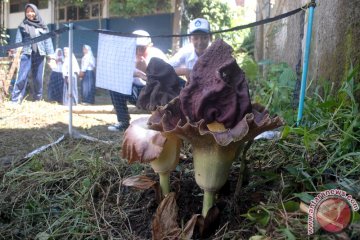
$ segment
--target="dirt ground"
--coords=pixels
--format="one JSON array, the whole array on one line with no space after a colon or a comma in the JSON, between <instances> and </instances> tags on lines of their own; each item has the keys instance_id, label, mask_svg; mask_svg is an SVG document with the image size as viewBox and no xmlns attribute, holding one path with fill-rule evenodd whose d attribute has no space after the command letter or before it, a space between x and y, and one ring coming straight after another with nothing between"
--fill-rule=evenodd
<instances>
[{"instance_id":1,"label":"dirt ground","mask_svg":"<svg viewBox=\"0 0 360 240\"><path fill-rule=\"evenodd\" d=\"M69 123L70 119L69 108L55 103L51 103L44 101L35 102L24 100L21 105L12 104L11 102L0 103L0 163L7 165L23 157L28 153L41 146L51 143L63 135L69 133ZM73 130L101 140L109 141L121 138L122 133L108 131L107 127L112 124L116 123L117 121L109 96L105 94L107 92L101 92L103 95L97 96L95 105L91 106L84 106L80 104L73 107L72 122ZM138 110L132 105L128 105L131 116L131 120L141 117L146 116L146 112Z\"/></svg>"}]
</instances>

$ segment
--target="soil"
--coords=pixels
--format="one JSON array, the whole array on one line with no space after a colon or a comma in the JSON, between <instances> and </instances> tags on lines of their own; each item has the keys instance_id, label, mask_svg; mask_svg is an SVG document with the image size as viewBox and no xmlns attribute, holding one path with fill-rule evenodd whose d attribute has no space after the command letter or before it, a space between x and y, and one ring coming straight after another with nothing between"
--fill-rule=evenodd
<instances>
[{"instance_id":1,"label":"soil","mask_svg":"<svg viewBox=\"0 0 360 240\"><path fill-rule=\"evenodd\" d=\"M69 133L69 110L67 106L60 105L56 103L51 103L44 101L33 102L25 100L20 105L9 102L0 103L1 114L0 115L0 163L9 164L23 157L28 153L41 146L51 143L63 135ZM73 131L77 131L96 138L107 141L117 140L122 135L118 132L107 131L108 126L117 122L116 115L111 111L112 107L110 98L105 91L99 89L96 98L96 102L94 106L83 106L80 104L72 108L75 113L77 108L86 109L98 108L110 109L107 114L103 112L99 114L94 113L90 114L72 113L72 121ZM145 112L139 110L129 104L129 112L136 114L131 114L132 120L137 118L146 116Z\"/></svg>"},{"instance_id":2,"label":"soil","mask_svg":"<svg viewBox=\"0 0 360 240\"><path fill-rule=\"evenodd\" d=\"M256 203L265 201L265 195L257 189L253 189L236 202L233 198L237 181L238 169L234 168L231 172L228 180L217 196L216 207L220 210L220 214L211 224L210 229L207 229L201 237L197 227L192 239L248 239L256 230L249 222L246 218L239 216L246 213L248 209ZM180 163L176 171L171 174L171 187L176 193L176 200L178 207L178 217L177 222L182 229L194 214L201 214L202 206L203 191L196 185L192 170L192 159L188 158ZM131 227L140 239L151 239L152 235L151 228L151 222L158 206L155 200L155 193L152 189L141 192L141 202L137 203L138 206L146 206L139 216L139 211L128 215L130 221ZM155 174L148 174L147 176L155 180L159 180ZM260 191L265 191L271 188L262 186ZM128 191L134 191L132 188Z\"/></svg>"}]
</instances>

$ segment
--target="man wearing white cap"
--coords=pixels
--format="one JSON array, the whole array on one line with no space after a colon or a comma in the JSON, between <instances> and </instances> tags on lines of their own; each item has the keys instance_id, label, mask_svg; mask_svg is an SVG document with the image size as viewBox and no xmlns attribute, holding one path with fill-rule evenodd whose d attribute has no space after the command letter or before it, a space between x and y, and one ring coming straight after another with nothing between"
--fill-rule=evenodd
<instances>
[{"instance_id":1,"label":"man wearing white cap","mask_svg":"<svg viewBox=\"0 0 360 240\"><path fill-rule=\"evenodd\" d=\"M130 119L130 115L128 111L127 105L127 101L135 105L138 96L142 88L146 85L146 81L147 77L145 72L148 64L151 58L156 57L162 59L167 62L167 58L165 54L159 49L153 46L149 33L143 30L137 30L133 32L133 34L145 37L137 37L136 42L136 58L134 75L133 84L133 95L127 95L112 91L110 93L111 98L117 117L118 123L115 124L108 127L108 130L113 131L121 131L126 129L129 125Z\"/></svg>"},{"instance_id":2,"label":"man wearing white cap","mask_svg":"<svg viewBox=\"0 0 360 240\"><path fill-rule=\"evenodd\" d=\"M169 62L174 68L176 72L179 76L184 76L189 80L191 70L192 72L193 67L197 60L205 51L210 44L211 40L210 29L210 24L206 19L202 18L196 18L190 22L188 29L188 33L192 34L189 39L190 39L190 43L179 50L169 61Z\"/></svg>"},{"instance_id":3,"label":"man wearing white cap","mask_svg":"<svg viewBox=\"0 0 360 240\"><path fill-rule=\"evenodd\" d=\"M153 46L149 33L143 30L137 30L132 33L141 36L147 36L145 37L138 37L136 40L136 67L134 75L134 84L138 86L144 86L146 83L146 75L145 73L147 66L150 61L151 57L156 57L162 59L167 62L168 60L165 54L159 49Z\"/></svg>"}]
</instances>

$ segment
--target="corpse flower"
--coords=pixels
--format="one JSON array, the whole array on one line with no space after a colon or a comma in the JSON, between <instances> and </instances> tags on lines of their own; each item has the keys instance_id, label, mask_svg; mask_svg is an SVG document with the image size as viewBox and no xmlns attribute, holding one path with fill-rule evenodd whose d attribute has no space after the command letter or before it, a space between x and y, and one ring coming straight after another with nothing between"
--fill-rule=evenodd
<instances>
[{"instance_id":1,"label":"corpse flower","mask_svg":"<svg viewBox=\"0 0 360 240\"><path fill-rule=\"evenodd\" d=\"M174 99L165 106L158 108L151 116L148 122L149 128L160 131L164 134L176 135L192 144L195 176L196 182L204 192L202 214L205 218L208 211L214 204L215 194L226 182L232 163L236 157L236 153L244 143L255 138L259 134L283 125L283 120L278 117L272 118L266 110L260 105L251 105L247 82L244 74L232 56L232 48L222 40L216 40L198 60L194 67L190 81L184 89L180 92L180 96Z\"/></svg>"},{"instance_id":2,"label":"corpse flower","mask_svg":"<svg viewBox=\"0 0 360 240\"><path fill-rule=\"evenodd\" d=\"M151 165L155 172L159 174L160 184L161 189L164 196L170 192L170 183L169 181L170 173L176 166L179 160L181 140L176 135L166 134L149 129L146 123L149 118L142 118L132 122L129 127L125 132L123 142L122 157L128 159L129 163L139 161L143 163L150 162ZM179 95L180 90L179 79L173 67L160 58L152 57L146 69L147 83L141 91L136 104L138 108L153 111L156 107L165 105L174 98Z\"/></svg>"},{"instance_id":3,"label":"corpse flower","mask_svg":"<svg viewBox=\"0 0 360 240\"><path fill-rule=\"evenodd\" d=\"M148 117L140 118L132 122L125 132L122 147L122 158L126 158L130 164L136 161L143 163L149 163L155 172L159 175L161 191L164 196L170 192L170 183L169 179L171 170L174 170L179 160L181 141L176 135L163 133L149 129L147 125Z\"/></svg>"},{"instance_id":4,"label":"corpse flower","mask_svg":"<svg viewBox=\"0 0 360 240\"><path fill-rule=\"evenodd\" d=\"M155 110L157 106L162 106L166 104L171 100L179 95L180 91L179 77L177 75L173 67L160 58L152 57L148 65L146 70L147 80L146 84L140 93L136 104L138 108L153 111Z\"/></svg>"}]
</instances>

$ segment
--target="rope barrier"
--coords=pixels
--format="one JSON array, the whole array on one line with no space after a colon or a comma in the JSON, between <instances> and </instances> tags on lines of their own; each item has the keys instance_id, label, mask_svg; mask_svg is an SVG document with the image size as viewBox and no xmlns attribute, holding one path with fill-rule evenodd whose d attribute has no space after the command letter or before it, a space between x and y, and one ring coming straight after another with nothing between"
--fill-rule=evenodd
<instances>
[{"instance_id":1,"label":"rope barrier","mask_svg":"<svg viewBox=\"0 0 360 240\"><path fill-rule=\"evenodd\" d=\"M276 21L290 16L298 13L305 10L310 7L315 7L316 5L315 1L311 1L311 2L301 7L286 13L284 13L274 17L265 19L244 25L242 25L227 29L210 32L209 34L216 34L241 30L262 25ZM8 50L35 43L42 41L48 38L52 38L65 32L69 30L68 26L64 27L56 30L45 34L38 37L26 40L22 42L11 44L3 46L0 46L0 51L5 52ZM91 29L81 26L74 26L74 30L90 31L94 31L94 32L112 35L128 37L145 37L130 33L114 32L116 31L97 29ZM160 38L181 37L185 37L190 36L195 34L171 34L167 35L151 35L150 38Z\"/></svg>"},{"instance_id":2,"label":"rope barrier","mask_svg":"<svg viewBox=\"0 0 360 240\"><path fill-rule=\"evenodd\" d=\"M244 25L237 26L232 28L210 32L209 34L215 34L229 32L242 30L244 29L258 26L273 22L290 16L296 14L301 11L302 11L307 8L310 7L310 3L308 4L303 6L299 8L283 14L270 18L265 19ZM141 36L130 33L114 32L115 31L97 29L97 30L87 28L80 26L75 26L75 30L95 31L95 32L113 35L128 37L143 37L145 36ZM168 35L152 35L149 37L154 38L160 38L179 37L185 37L195 35L193 34L170 34Z\"/></svg>"},{"instance_id":3,"label":"rope barrier","mask_svg":"<svg viewBox=\"0 0 360 240\"><path fill-rule=\"evenodd\" d=\"M59 35L69 30L69 28L68 27L65 27L58 29L42 35L38 37L26 39L26 41L16 43L3 46L0 46L0 50L4 52L5 52L8 50L20 47L27 45L32 44L46 40L46 39L56 37L56 35Z\"/></svg>"}]
</instances>

